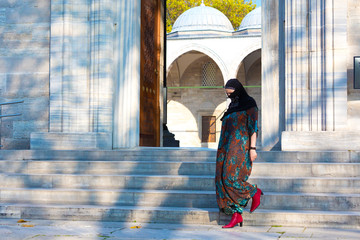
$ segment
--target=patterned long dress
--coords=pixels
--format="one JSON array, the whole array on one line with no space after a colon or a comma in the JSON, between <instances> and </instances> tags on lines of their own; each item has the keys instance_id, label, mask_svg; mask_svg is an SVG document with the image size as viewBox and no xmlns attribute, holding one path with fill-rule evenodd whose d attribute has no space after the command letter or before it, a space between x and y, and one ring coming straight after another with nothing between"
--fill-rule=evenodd
<instances>
[{"instance_id":1,"label":"patterned long dress","mask_svg":"<svg viewBox=\"0 0 360 240\"><path fill-rule=\"evenodd\" d=\"M248 183L247 181L251 173L252 167L252 163L249 156L250 138L252 134L258 131L257 123L258 119L258 109L254 107L245 111L235 112L228 115L223 119L220 139L217 153L216 172L215 182L217 202L220 210L226 214L231 215L236 212L242 213L250 198L252 198L257 191L257 187Z\"/></svg>"}]
</instances>

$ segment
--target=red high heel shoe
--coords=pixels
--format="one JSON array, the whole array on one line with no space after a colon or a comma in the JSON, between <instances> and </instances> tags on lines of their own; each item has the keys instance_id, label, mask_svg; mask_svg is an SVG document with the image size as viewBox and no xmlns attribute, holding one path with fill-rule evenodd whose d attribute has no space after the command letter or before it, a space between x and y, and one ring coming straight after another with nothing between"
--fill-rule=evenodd
<instances>
[{"instance_id":1,"label":"red high heel shoe","mask_svg":"<svg viewBox=\"0 0 360 240\"><path fill-rule=\"evenodd\" d=\"M240 225L240 227L242 227L243 221L242 215L240 213L236 212L232 215L232 218L229 224L222 227L223 228L232 228L239 223Z\"/></svg>"},{"instance_id":2,"label":"red high heel shoe","mask_svg":"<svg viewBox=\"0 0 360 240\"><path fill-rule=\"evenodd\" d=\"M260 204L261 195L264 195L262 191L260 191L262 190L258 188L256 193L255 194L252 198L252 203L251 207L250 212L251 213L257 209L257 208Z\"/></svg>"}]
</instances>

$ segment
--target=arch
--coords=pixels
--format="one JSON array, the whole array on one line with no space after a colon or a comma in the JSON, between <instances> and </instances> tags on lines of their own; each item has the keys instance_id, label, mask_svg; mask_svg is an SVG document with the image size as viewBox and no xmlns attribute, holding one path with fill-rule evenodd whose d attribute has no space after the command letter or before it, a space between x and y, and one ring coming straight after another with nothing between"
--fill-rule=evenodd
<instances>
[{"instance_id":1,"label":"arch","mask_svg":"<svg viewBox=\"0 0 360 240\"><path fill-rule=\"evenodd\" d=\"M186 46L173 53L168 55L167 62L167 67L166 65L167 72L169 71L170 67L176 59L187 53L192 51L196 51L204 54L211 58L218 66L219 67L223 77L224 81L228 78L229 74L228 68L227 68L225 63L216 52L215 52L209 48L202 45L196 44L190 44Z\"/></svg>"},{"instance_id":2,"label":"arch","mask_svg":"<svg viewBox=\"0 0 360 240\"><path fill-rule=\"evenodd\" d=\"M257 47L254 44L253 48L249 49L241 56L241 60L238 64L236 71L236 78L240 80L244 85L249 85L253 86L255 85L261 87L252 88L248 88L247 91L250 96L254 98L257 104L259 110L258 115L258 130L259 128L258 136L257 145L261 146L262 144L261 140L262 134L262 94L261 90L262 86L261 60L261 48Z\"/></svg>"},{"instance_id":3,"label":"arch","mask_svg":"<svg viewBox=\"0 0 360 240\"><path fill-rule=\"evenodd\" d=\"M231 78L236 78L237 75L240 69L241 64L247 56L248 56L254 52L258 50L261 50L261 43L257 43L247 48L243 51L241 52L240 56L236 56L236 57L237 58L232 61L234 64L232 68L230 69L234 69L234 72L232 72Z\"/></svg>"},{"instance_id":4,"label":"arch","mask_svg":"<svg viewBox=\"0 0 360 240\"><path fill-rule=\"evenodd\" d=\"M260 55L259 58L256 58L255 62L251 63L254 64L257 60L261 60L261 49L258 49L250 53L241 60L241 62L239 62L237 67L236 70L236 76L238 76L241 66L245 66L244 65L242 65L246 63L248 58L252 56L252 55L258 53L256 52L260 51ZM249 67L248 64L247 66Z\"/></svg>"},{"instance_id":5,"label":"arch","mask_svg":"<svg viewBox=\"0 0 360 240\"><path fill-rule=\"evenodd\" d=\"M198 74L203 72L204 63L210 62L216 65L216 85L222 85L223 81L223 74L220 68L214 60L209 56L199 51L191 50L181 55L173 61L168 69L168 76L167 103L167 125L169 130L175 135L175 139L180 140L180 147L210 147L215 148L217 147L221 124L217 119L216 127L216 136L217 142L213 142L203 141L202 137L203 129L203 117L215 117L218 119L222 113L222 110L217 110L218 104L223 103L222 107L225 109L226 104L223 89L216 88L200 89L190 87L193 86L202 86L202 75ZM191 88L175 88L178 86L186 86ZM189 54L194 54L191 56L186 56Z\"/></svg>"},{"instance_id":6,"label":"arch","mask_svg":"<svg viewBox=\"0 0 360 240\"><path fill-rule=\"evenodd\" d=\"M167 100L168 109L167 126L170 132L175 133L175 139L180 140L180 147L187 147L192 146L192 138L196 141L198 136L198 132L197 134L199 128L197 119L193 112L189 108L189 107L179 101L173 100ZM185 141L185 146L184 144Z\"/></svg>"}]
</instances>

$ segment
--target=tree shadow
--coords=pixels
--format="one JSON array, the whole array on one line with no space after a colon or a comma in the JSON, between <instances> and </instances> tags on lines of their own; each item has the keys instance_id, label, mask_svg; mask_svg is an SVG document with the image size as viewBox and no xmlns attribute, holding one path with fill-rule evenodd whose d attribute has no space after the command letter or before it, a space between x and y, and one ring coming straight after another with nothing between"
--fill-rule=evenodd
<instances>
[{"instance_id":1,"label":"tree shadow","mask_svg":"<svg viewBox=\"0 0 360 240\"><path fill-rule=\"evenodd\" d=\"M135 197L131 191L136 190L140 191L147 190L155 191L168 190L178 191L177 195L165 194L163 198L156 203L158 207L169 208L160 213L150 210L144 210L143 219L151 223L161 221L166 223L170 220L169 216L173 213L174 199L183 197L182 190L196 191L205 190L212 193L201 195L201 201L195 204L190 201L179 202L184 206L203 209L208 216L210 222L216 221L220 223L229 221L216 212L206 213L206 208L216 208L214 200L214 174L209 173L214 170L215 159L213 151L206 152L194 149L186 155L181 149L173 149L163 150L147 148L112 151L5 151L0 151L0 159L9 161L0 163L14 169L15 174L1 174L10 181L8 187L20 187L28 189L34 189L38 188L63 190L70 185L76 189L107 191L108 188L129 190L123 191L108 190L111 194L110 201L104 201L97 193L89 194L83 203L91 207L98 207L99 211L96 217L99 221L133 221L135 214L128 209L139 209L145 205L143 196ZM18 50L13 53L14 62L12 66L6 65L6 69L11 69L11 74L2 73L5 77L1 82L1 100L11 100L25 97L30 99L29 103L16 109L5 109L4 112L10 114L14 111L20 111L25 115L3 122L2 133L9 138L17 139L10 130L20 122L36 121L48 123L49 110L47 108L49 102L48 79L49 69L45 66L49 64L44 53L39 50L50 43L46 36L49 31L49 24L46 20L32 35L41 38L41 44L29 52L25 49L31 49L34 39L27 41L20 40L10 34L2 34L0 39L5 43L4 38L13 39L6 44ZM335 163L342 159L344 163L351 162L359 162L358 153L347 152L299 153L289 153L265 152L259 154L259 162L326 162ZM254 178L250 180L257 184L266 192L291 192L304 193L313 185L306 179L289 180L281 186L279 178ZM194 172L187 172L194 169L197 175L202 177L175 178L168 176L156 179L149 176L152 171L143 167L145 163L156 165L153 170L165 175L162 169L170 157L178 164L172 171L178 167L178 172L171 172L180 176L193 176ZM60 164L53 166L45 165L44 171L50 170L54 175L31 174L31 165L36 161L53 163L74 161L70 169L63 169ZM120 171L123 175L117 177L112 174L105 176L101 174L93 174L99 170L96 164L103 160L107 160L112 171ZM66 219L75 219L80 220L90 215L82 208L76 216L64 212L61 216ZM27 129L18 133L26 134L35 131L49 131L49 126L45 124ZM44 219L52 219L53 209L42 206L40 216ZM33 74L33 81L29 81L28 75L23 73L27 69L41 69ZM86 104L80 96L74 96L69 104ZM28 135L15 141L28 148ZM332 210L325 206L326 200L321 200L317 209ZM280 111L279 120L288 119L294 121L291 117ZM11 215L18 217L24 217L31 216L29 211L24 207L24 215ZM70 180L65 178L76 174L84 175ZM264 71L268 71L279 66L275 64L267 67ZM28 199L18 199L23 202L35 204L39 201L32 202ZM21 54L30 55L29 60L15 55ZM181 160L184 156L188 157L187 161L193 162L194 166ZM250 224L256 225L255 217L249 217ZM39 22L43 23L42 16L31 14L32 18L39 17ZM178 218L180 222L186 220L186 213ZM284 108L285 100L279 102L279 109ZM203 164L196 166L203 161L207 162L206 169ZM87 65L80 61L78 67ZM38 89L39 85L44 86L43 91ZM128 162L127 168L124 170L124 162ZM155 185L160 183L167 178L163 185ZM354 190L354 186L349 186L348 190ZM265 195L264 200L264 205L268 204ZM51 201L42 200L46 205ZM18 12L25 12L25 6L21 5L24 10ZM68 86L68 90L73 90L72 86ZM106 107L100 106L99 111ZM12 2L6 1L13 7ZM320 108L320 104L313 107ZM311 158L312 153L317 156ZM184 190L183 185L189 188ZM101 179L106 179L103 184ZM27 29L23 26L22 31ZM75 117L67 120L72 121ZM285 123L280 126L285 127Z\"/></svg>"}]
</instances>

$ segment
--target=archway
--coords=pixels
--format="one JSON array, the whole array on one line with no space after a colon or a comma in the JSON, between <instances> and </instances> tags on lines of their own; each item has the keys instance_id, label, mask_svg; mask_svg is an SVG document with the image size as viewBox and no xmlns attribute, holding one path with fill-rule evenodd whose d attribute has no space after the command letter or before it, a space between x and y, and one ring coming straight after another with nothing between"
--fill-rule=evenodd
<instances>
[{"instance_id":1,"label":"archway","mask_svg":"<svg viewBox=\"0 0 360 240\"><path fill-rule=\"evenodd\" d=\"M188 54L192 52L198 52L203 54L209 57L214 61L221 71L222 75L223 75L223 79L228 79L230 75L229 72L228 68L226 64L216 51L214 51L208 46L192 42L189 44L187 44L178 48L174 48L170 50L167 54L167 64L166 69L168 69L169 70L172 64L181 57Z\"/></svg>"},{"instance_id":2,"label":"archway","mask_svg":"<svg viewBox=\"0 0 360 240\"><path fill-rule=\"evenodd\" d=\"M180 147L205 147L216 148L218 141L221 128L220 118L226 107L226 97L222 88L224 80L221 69L213 59L204 53L197 51L190 51L183 54L172 62L169 66L167 74L167 125L170 131L174 134L176 139L180 141Z\"/></svg>"},{"instance_id":3,"label":"archway","mask_svg":"<svg viewBox=\"0 0 360 240\"><path fill-rule=\"evenodd\" d=\"M261 119L262 113L261 115L262 109L261 102L261 84L262 80L261 75L261 48L252 52L245 57L241 62L238 68L237 79L239 79L241 83L245 86L247 91L249 95L253 97L257 103L259 111L258 122L259 131L258 134L257 146L261 146Z\"/></svg>"}]
</instances>

